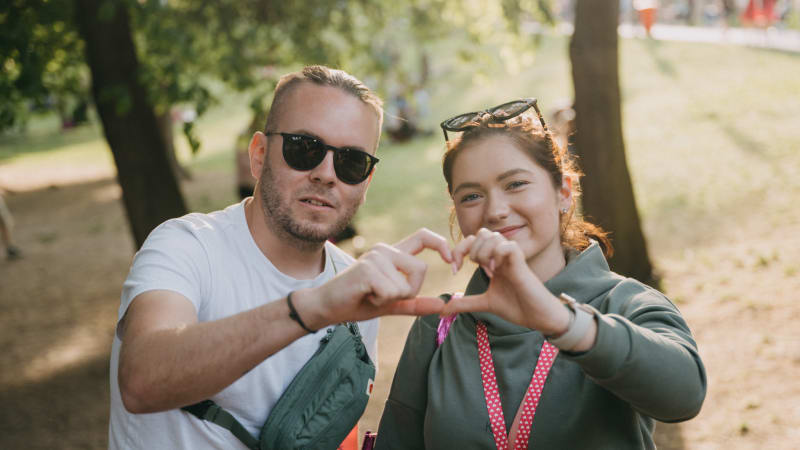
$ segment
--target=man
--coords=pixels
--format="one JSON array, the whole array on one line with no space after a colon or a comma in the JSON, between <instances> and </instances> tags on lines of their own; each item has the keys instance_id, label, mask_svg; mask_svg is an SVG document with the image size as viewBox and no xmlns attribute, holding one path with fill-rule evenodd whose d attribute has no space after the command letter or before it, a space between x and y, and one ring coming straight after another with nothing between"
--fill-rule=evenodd
<instances>
[{"instance_id":1,"label":"man","mask_svg":"<svg viewBox=\"0 0 800 450\"><path fill-rule=\"evenodd\" d=\"M253 197L211 214L192 214L165 222L153 231L136 256L123 289L118 325L111 356L111 408L109 434L110 448L172 449L177 448L245 448L229 431L179 410L183 407L209 398L231 413L255 437L289 383L317 349L327 327L345 321L357 321L372 361L377 360L377 316L388 314L428 314L440 311L443 305L439 299L416 297L425 274L425 264L413 256L424 248L435 248L447 263L453 260L444 238L422 229L394 247L380 244L355 261L325 240L345 227L364 200L373 171L382 118L381 101L358 80L344 72L314 65L282 78L276 88L264 133L254 133L249 148L252 175L258 179Z\"/></svg>"}]
</instances>

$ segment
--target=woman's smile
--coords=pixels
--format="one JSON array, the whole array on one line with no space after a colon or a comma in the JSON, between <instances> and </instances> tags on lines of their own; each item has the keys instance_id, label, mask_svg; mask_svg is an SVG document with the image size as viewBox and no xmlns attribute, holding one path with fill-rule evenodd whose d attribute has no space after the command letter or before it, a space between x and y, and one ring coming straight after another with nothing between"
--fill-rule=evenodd
<instances>
[{"instance_id":1,"label":"woman's smile","mask_svg":"<svg viewBox=\"0 0 800 450\"><path fill-rule=\"evenodd\" d=\"M507 226L499 229L491 230L501 233L506 239L511 239L513 235L517 234L517 232L521 230L526 225L517 225L513 226Z\"/></svg>"}]
</instances>

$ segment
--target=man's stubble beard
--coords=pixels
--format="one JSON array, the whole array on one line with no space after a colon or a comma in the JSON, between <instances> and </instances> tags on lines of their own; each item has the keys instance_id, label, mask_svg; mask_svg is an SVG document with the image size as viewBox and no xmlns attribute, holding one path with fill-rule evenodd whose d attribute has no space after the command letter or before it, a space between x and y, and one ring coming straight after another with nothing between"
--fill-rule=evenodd
<instances>
[{"instance_id":1,"label":"man's stubble beard","mask_svg":"<svg viewBox=\"0 0 800 450\"><path fill-rule=\"evenodd\" d=\"M288 236L304 246L315 247L323 243L328 239L339 235L348 225L357 211L359 204L346 205L343 213L336 222L327 227L306 226L296 221L292 216L290 207L282 202L279 192L275 185L271 169L268 164L265 164L259 182L259 195L264 212L266 225L279 235Z\"/></svg>"}]
</instances>

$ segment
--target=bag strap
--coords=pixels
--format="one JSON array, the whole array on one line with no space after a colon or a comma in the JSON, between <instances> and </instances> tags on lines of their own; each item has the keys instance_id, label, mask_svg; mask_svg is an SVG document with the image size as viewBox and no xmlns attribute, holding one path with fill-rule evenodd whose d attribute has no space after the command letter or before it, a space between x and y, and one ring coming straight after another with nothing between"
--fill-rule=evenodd
<instances>
[{"instance_id":1,"label":"bag strap","mask_svg":"<svg viewBox=\"0 0 800 450\"><path fill-rule=\"evenodd\" d=\"M353 335L360 339L362 338L357 322L344 322L342 324L347 326L350 330Z\"/></svg>"},{"instance_id":2,"label":"bag strap","mask_svg":"<svg viewBox=\"0 0 800 450\"><path fill-rule=\"evenodd\" d=\"M259 450L259 441L248 432L240 422L239 422L228 412L211 400L205 400L201 402L181 408L181 409L190 413L200 419L214 423L228 430L246 446L252 450Z\"/></svg>"}]
</instances>

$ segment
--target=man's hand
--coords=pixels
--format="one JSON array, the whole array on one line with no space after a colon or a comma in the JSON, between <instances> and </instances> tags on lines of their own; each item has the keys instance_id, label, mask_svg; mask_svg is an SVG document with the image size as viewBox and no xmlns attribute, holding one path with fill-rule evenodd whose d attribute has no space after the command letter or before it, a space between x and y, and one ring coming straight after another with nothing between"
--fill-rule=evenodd
<instances>
[{"instance_id":1,"label":"man's hand","mask_svg":"<svg viewBox=\"0 0 800 450\"><path fill-rule=\"evenodd\" d=\"M359 321L390 314L421 315L439 313L445 304L437 297L417 297L427 270L427 264L415 256L426 248L437 251L443 260L450 265L453 261L452 252L445 238L429 230L423 228L392 246L385 244L378 244L360 257L357 262L328 282L316 288L297 291L291 298L304 322L312 329L318 329L331 324L346 321Z\"/></svg>"}]
</instances>

